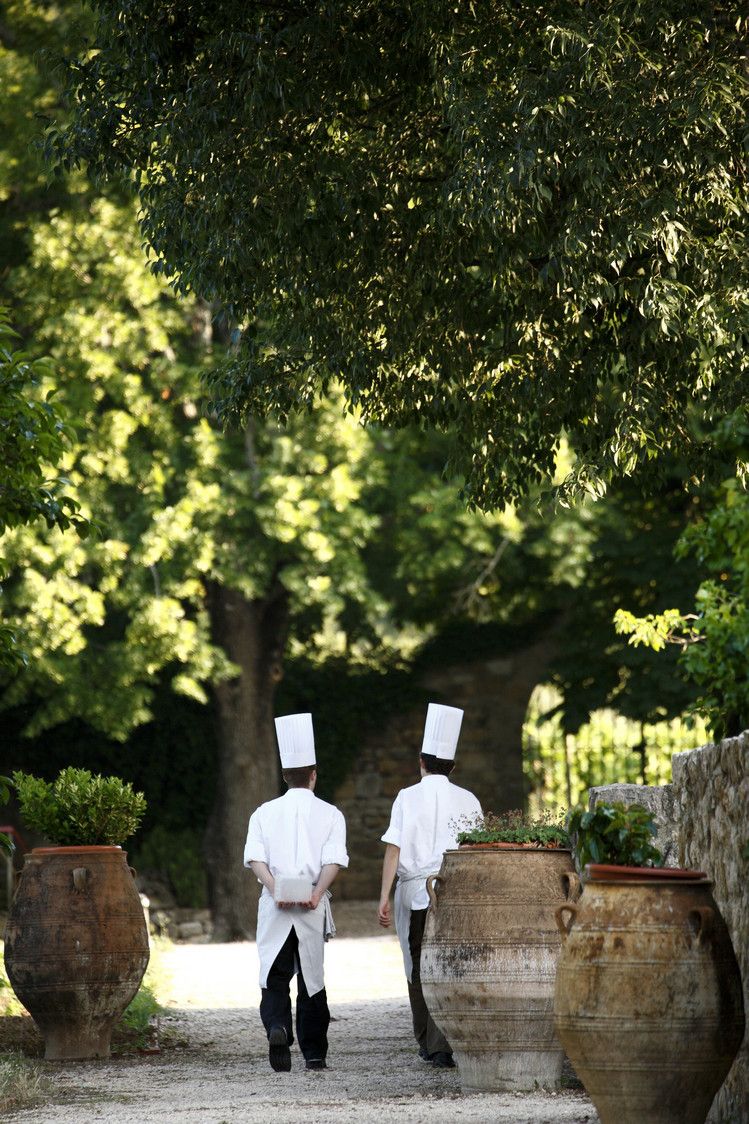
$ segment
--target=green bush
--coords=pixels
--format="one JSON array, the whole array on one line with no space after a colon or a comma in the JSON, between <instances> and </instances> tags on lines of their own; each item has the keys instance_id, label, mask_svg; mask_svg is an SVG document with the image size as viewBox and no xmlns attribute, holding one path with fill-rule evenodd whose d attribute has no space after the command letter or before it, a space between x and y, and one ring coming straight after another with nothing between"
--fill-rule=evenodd
<instances>
[{"instance_id":1,"label":"green bush","mask_svg":"<svg viewBox=\"0 0 749 1124\"><path fill-rule=\"evenodd\" d=\"M62 770L55 781L51 783L17 770L12 777L17 790L22 817L29 829L40 833L52 843L60 845L120 845L136 831L146 809L145 797L119 778L94 775L87 770L70 767Z\"/></svg>"},{"instance_id":2,"label":"green bush","mask_svg":"<svg viewBox=\"0 0 749 1124\"><path fill-rule=\"evenodd\" d=\"M499 814L488 812L478 817L458 833L458 844L493 843L500 842L522 844L536 844L541 847L561 848L569 846L569 836L558 816L555 818L548 812L536 819L528 817L519 809Z\"/></svg>"},{"instance_id":3,"label":"green bush","mask_svg":"<svg viewBox=\"0 0 749 1124\"><path fill-rule=\"evenodd\" d=\"M592 811L578 805L568 816L568 831L575 840L575 851L581 867L589 863L599 863L630 866L661 866L663 859L661 853L651 844L656 832L656 826L649 811L640 805L632 804L628 806L621 802L602 803L596 804Z\"/></svg>"}]
</instances>

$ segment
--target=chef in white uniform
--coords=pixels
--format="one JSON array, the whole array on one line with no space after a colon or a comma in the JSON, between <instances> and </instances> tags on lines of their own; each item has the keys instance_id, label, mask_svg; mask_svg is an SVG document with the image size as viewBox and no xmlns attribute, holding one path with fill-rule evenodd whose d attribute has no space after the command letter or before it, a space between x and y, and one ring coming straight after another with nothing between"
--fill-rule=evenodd
<instances>
[{"instance_id":1,"label":"chef in white uniform","mask_svg":"<svg viewBox=\"0 0 749 1124\"><path fill-rule=\"evenodd\" d=\"M390 893L396 873L398 877L394 900L395 924L402 951L412 1013L414 1031L421 1058L440 1068L453 1068L454 1062L449 1044L430 1016L423 997L420 979L420 953L429 900L426 888L426 877L439 871L444 851L457 846L457 821L481 815L481 804L472 793L451 783L448 778L452 770L464 711L457 708L429 703L420 758L421 782L399 792L393 805L390 824L381 841L386 843L378 917L381 925L388 927L391 923Z\"/></svg>"},{"instance_id":2,"label":"chef in white uniform","mask_svg":"<svg viewBox=\"0 0 749 1124\"><path fill-rule=\"evenodd\" d=\"M243 864L251 868L263 886L258 908L257 943L260 963L261 1017L268 1036L270 1065L276 1070L287 1071L291 1068L290 1045L294 1042L289 987L292 976L297 973L296 1031L307 1069L326 1069L327 1032L330 1019L323 975L324 940L334 933L328 891L340 868L348 866L345 820L339 809L313 795L317 774L311 713L282 716L275 721L283 775L288 788L284 796L261 805L250 817Z\"/></svg>"}]
</instances>

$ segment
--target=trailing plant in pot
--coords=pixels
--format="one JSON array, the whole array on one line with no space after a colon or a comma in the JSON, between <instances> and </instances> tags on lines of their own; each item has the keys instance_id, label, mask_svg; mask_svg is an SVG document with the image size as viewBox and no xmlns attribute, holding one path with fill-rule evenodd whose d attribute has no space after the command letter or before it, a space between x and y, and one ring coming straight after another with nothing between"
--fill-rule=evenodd
<instances>
[{"instance_id":1,"label":"trailing plant in pot","mask_svg":"<svg viewBox=\"0 0 749 1124\"><path fill-rule=\"evenodd\" d=\"M549 812L538 818L530 818L520 810L512 810L507 812L497 813L488 812L461 826L457 836L459 847L503 845L553 849L570 847L569 835L561 818Z\"/></svg>"},{"instance_id":2,"label":"trailing plant in pot","mask_svg":"<svg viewBox=\"0 0 749 1124\"><path fill-rule=\"evenodd\" d=\"M66 768L51 782L17 771L13 777L23 819L29 828L40 833L56 846L34 848L27 856L9 915L5 943L5 965L14 990L37 1023L45 1039L45 1056L49 1059L70 1059L109 1056L112 1028L137 991L149 960L148 937L144 914L125 852L119 846L138 828L146 807L144 796L119 778L97 776L84 769Z\"/></svg>"},{"instance_id":3,"label":"trailing plant in pot","mask_svg":"<svg viewBox=\"0 0 749 1124\"><path fill-rule=\"evenodd\" d=\"M711 893L711 884L703 872L662 867L660 854L653 844L655 825L647 809L639 805L601 804L589 810L574 808L567 822L587 878L580 903L565 903L555 911L562 941L554 998L554 1022L558 1036L597 1109L603 1124L640 1124L644 1120L667 1124L703 1124L714 1096L726 1076L743 1037L744 1021L741 979L727 929Z\"/></svg>"}]
</instances>

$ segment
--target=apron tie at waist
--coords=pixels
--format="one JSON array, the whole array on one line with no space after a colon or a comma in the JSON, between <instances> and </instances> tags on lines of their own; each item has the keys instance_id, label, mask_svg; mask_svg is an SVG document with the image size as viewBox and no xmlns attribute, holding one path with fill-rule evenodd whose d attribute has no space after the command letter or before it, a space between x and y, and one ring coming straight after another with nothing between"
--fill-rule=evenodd
<instances>
[{"instance_id":1,"label":"apron tie at waist","mask_svg":"<svg viewBox=\"0 0 749 1124\"><path fill-rule=\"evenodd\" d=\"M437 873L432 866L407 874L399 874L395 890L394 903L395 926L401 947L406 977L409 983L412 982L413 965L409 943L409 934L412 903L430 875Z\"/></svg>"},{"instance_id":2,"label":"apron tie at waist","mask_svg":"<svg viewBox=\"0 0 749 1124\"><path fill-rule=\"evenodd\" d=\"M398 883L407 883L419 880L425 881L430 875L439 873L431 867L425 868L414 873L404 875L398 874Z\"/></svg>"}]
</instances>

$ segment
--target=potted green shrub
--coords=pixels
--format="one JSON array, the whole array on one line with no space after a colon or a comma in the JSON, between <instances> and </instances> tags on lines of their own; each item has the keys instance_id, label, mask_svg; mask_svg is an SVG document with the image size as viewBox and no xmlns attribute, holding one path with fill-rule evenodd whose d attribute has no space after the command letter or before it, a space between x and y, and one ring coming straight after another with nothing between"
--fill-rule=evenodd
<instances>
[{"instance_id":1,"label":"potted green shrub","mask_svg":"<svg viewBox=\"0 0 749 1124\"><path fill-rule=\"evenodd\" d=\"M488 812L465 825L458 833L458 843L460 848L479 847L521 847L525 848L570 849L569 834L564 825L563 819L548 812L537 818L530 817L519 809L501 813Z\"/></svg>"},{"instance_id":2,"label":"potted green shrub","mask_svg":"<svg viewBox=\"0 0 749 1124\"><path fill-rule=\"evenodd\" d=\"M94 775L87 770L69 767L62 770L53 783L19 771L15 772L12 779L17 793L21 814L27 827L43 836L53 844L67 846L119 846L136 831L146 810L144 794L134 791L132 785L115 776Z\"/></svg>"},{"instance_id":3,"label":"potted green shrub","mask_svg":"<svg viewBox=\"0 0 749 1124\"><path fill-rule=\"evenodd\" d=\"M560 819L549 814L536 818L514 811L500 814L491 813L457 824L458 847L445 853L439 874L427 880L431 906L427 919L421 956L421 982L429 1010L448 1038L455 1053L463 1090L517 1092L541 1087L553 1090L560 1088L563 1053L553 1028L552 1005L555 967L561 943L555 920L556 907L577 897L579 881L574 871L567 836Z\"/></svg>"},{"instance_id":4,"label":"potted green shrub","mask_svg":"<svg viewBox=\"0 0 749 1124\"><path fill-rule=\"evenodd\" d=\"M644 877L643 871L661 870L663 859L661 853L652 843L657 829L651 814L645 807L637 804L626 805L620 802L599 802L591 810L580 806L570 811L566 822L569 834L575 841L574 850L581 870L591 879L605 874L614 877L627 877L629 872L635 871L637 877Z\"/></svg>"},{"instance_id":5,"label":"potted green shrub","mask_svg":"<svg viewBox=\"0 0 749 1124\"><path fill-rule=\"evenodd\" d=\"M45 1056L52 1060L109 1056L112 1027L137 991L149 960L148 937L144 914L122 843L136 830L145 810L145 796L117 777L101 777L84 769L66 768L53 783L18 771L13 776L22 816L28 828L43 835L54 845L35 848L27 855L9 914L5 940L5 964L13 989L33 1017L45 1039Z\"/></svg>"},{"instance_id":6,"label":"potted green shrub","mask_svg":"<svg viewBox=\"0 0 749 1124\"><path fill-rule=\"evenodd\" d=\"M652 843L656 828L648 811L636 804L602 803L591 809L573 809L567 821L586 878L580 904L565 903L555 913L563 942L554 995L554 1022L561 1041L599 1113L602 1124L638 1124L647 1119L664 1124L703 1124L714 1096L726 1076L744 1033L742 986L728 931L710 892L711 884L702 872L660 867L661 856Z\"/></svg>"}]
</instances>

